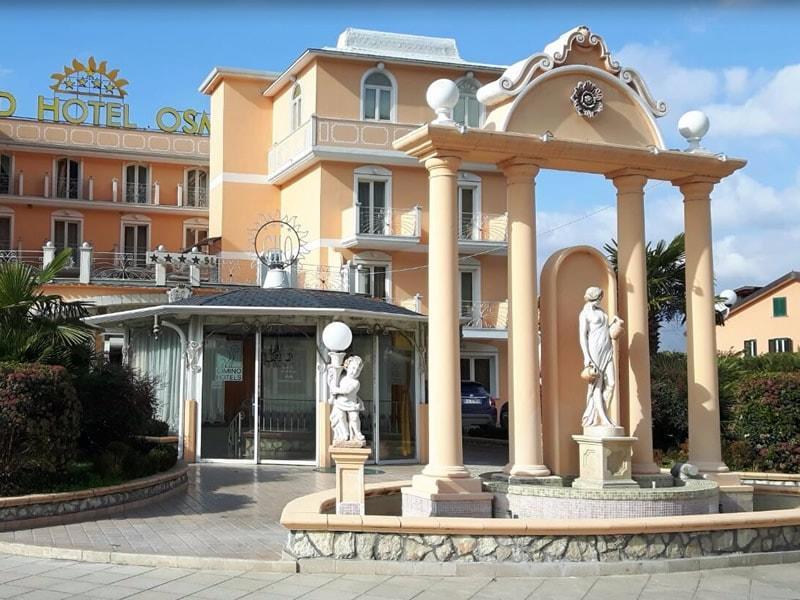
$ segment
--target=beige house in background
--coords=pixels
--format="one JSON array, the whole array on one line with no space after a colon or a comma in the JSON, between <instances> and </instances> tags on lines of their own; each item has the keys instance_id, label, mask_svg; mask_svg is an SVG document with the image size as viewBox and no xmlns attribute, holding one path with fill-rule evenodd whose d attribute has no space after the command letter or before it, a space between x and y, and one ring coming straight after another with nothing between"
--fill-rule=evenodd
<instances>
[{"instance_id":1,"label":"beige house in background","mask_svg":"<svg viewBox=\"0 0 800 600\"><path fill-rule=\"evenodd\" d=\"M800 272L792 271L762 287L745 287L735 290L740 299L730 312L724 326L717 326L717 347L720 352L743 352L747 357L770 352L796 352L800 343Z\"/></svg>"}]
</instances>

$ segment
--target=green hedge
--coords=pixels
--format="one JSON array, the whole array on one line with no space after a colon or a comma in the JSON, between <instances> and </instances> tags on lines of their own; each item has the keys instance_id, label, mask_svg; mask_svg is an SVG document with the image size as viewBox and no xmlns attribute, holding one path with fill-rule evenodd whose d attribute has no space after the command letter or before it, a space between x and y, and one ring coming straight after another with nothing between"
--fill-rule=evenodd
<instances>
[{"instance_id":1,"label":"green hedge","mask_svg":"<svg viewBox=\"0 0 800 600\"><path fill-rule=\"evenodd\" d=\"M0 496L18 493L28 487L30 480L51 477L57 479L75 457L80 427L81 407L67 371L63 367L34 364L5 364L0 364Z\"/></svg>"},{"instance_id":2,"label":"green hedge","mask_svg":"<svg viewBox=\"0 0 800 600\"><path fill-rule=\"evenodd\" d=\"M729 410L726 432L730 442L726 457L732 469L752 469L763 471L800 472L800 372L779 373L753 373L742 378L735 387L734 398Z\"/></svg>"}]
</instances>

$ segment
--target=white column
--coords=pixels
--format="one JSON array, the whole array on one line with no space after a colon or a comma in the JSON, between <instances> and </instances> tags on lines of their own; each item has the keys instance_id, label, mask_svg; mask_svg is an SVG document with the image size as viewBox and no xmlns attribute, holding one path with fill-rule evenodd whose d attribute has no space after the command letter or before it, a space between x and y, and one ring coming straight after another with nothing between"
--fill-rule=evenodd
<instances>
[{"instance_id":1,"label":"white column","mask_svg":"<svg viewBox=\"0 0 800 600\"><path fill-rule=\"evenodd\" d=\"M18 195L23 197L24 193L24 173L21 169L18 174Z\"/></svg>"},{"instance_id":2,"label":"white column","mask_svg":"<svg viewBox=\"0 0 800 600\"><path fill-rule=\"evenodd\" d=\"M44 186L43 194L45 198L49 198L51 190L51 184L50 175L47 171L44 176L44 182L43 186Z\"/></svg>"},{"instance_id":3,"label":"white column","mask_svg":"<svg viewBox=\"0 0 800 600\"><path fill-rule=\"evenodd\" d=\"M80 268L79 273L79 282L87 285L90 281L91 263L93 248L88 242L84 242L80 248L79 265Z\"/></svg>"},{"instance_id":4,"label":"white column","mask_svg":"<svg viewBox=\"0 0 800 600\"><path fill-rule=\"evenodd\" d=\"M42 264L43 268L45 268L52 263L55 257L55 247L52 241L48 241L43 247L43 255Z\"/></svg>"},{"instance_id":5,"label":"white column","mask_svg":"<svg viewBox=\"0 0 800 600\"><path fill-rule=\"evenodd\" d=\"M88 181L88 200L92 201L93 199L94 201L94 180L93 176L89 176Z\"/></svg>"}]
</instances>

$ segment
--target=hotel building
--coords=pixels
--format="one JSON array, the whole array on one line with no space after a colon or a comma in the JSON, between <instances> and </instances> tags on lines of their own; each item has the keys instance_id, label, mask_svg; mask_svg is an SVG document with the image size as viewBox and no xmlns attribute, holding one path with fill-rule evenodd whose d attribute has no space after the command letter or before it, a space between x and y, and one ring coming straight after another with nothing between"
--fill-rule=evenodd
<instances>
[{"instance_id":1,"label":"hotel building","mask_svg":"<svg viewBox=\"0 0 800 600\"><path fill-rule=\"evenodd\" d=\"M364 376L375 381L373 390L361 390L366 403L365 429L380 461L426 461L427 434L423 331L411 315L427 311L428 173L416 160L392 148L392 142L434 117L424 93L436 78L455 80L461 93L454 117L468 127L477 127L484 116L475 92L503 72L504 67L465 61L453 40L350 29L341 34L335 47L306 50L283 72L214 67L199 89L211 99L211 137L164 127L165 132L131 127L123 95L124 119L105 127L87 117L85 106L64 106L72 89L57 81L53 100L40 101L39 119L0 116L0 255L6 260L45 264L62 248L72 248L73 264L48 286L48 291L92 303L95 324L102 326L106 351L160 377L161 414L175 430L185 430L183 397L194 396L198 404L197 446L186 452L203 460L282 460L328 464L326 408L318 409L318 322L279 316L280 325L259 322L257 334L229 317L177 320L180 333L152 323L171 288L191 288L193 304L220 291L260 288L266 272L253 250L257 228L272 217L290 220L300 232L303 249L289 273L293 288L342 292L376 298L403 309L396 314L375 304L376 319L355 323L354 351L369 358ZM481 382L501 406L507 397L507 313L505 179L494 165L464 164L458 175L458 228L462 325L461 378ZM186 348L194 339L202 349L195 375L181 376ZM96 77L102 69L93 61L64 69L67 78ZM336 309L342 314L359 309L339 299ZM187 267L194 255L201 257L198 268ZM274 367L285 357L292 357L291 366ZM386 324L406 323L406 332Z\"/></svg>"}]
</instances>

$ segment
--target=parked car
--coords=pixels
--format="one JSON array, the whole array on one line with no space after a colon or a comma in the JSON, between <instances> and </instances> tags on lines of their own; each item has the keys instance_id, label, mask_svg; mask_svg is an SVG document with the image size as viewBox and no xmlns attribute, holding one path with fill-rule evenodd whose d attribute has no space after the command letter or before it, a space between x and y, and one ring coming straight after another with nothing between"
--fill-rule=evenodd
<instances>
[{"instance_id":1,"label":"parked car","mask_svg":"<svg viewBox=\"0 0 800 600\"><path fill-rule=\"evenodd\" d=\"M501 428L507 430L509 425L509 403L505 402L501 408L500 413L499 424Z\"/></svg>"},{"instance_id":2,"label":"parked car","mask_svg":"<svg viewBox=\"0 0 800 600\"><path fill-rule=\"evenodd\" d=\"M462 423L462 428L466 432L474 428L490 426L495 426L497 416L495 400L481 383L473 381L461 381Z\"/></svg>"}]
</instances>

